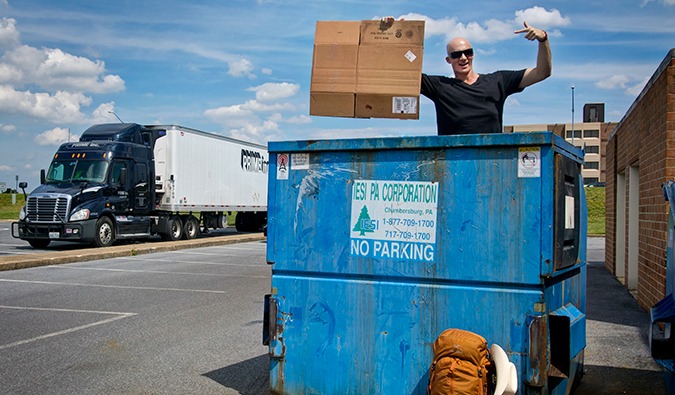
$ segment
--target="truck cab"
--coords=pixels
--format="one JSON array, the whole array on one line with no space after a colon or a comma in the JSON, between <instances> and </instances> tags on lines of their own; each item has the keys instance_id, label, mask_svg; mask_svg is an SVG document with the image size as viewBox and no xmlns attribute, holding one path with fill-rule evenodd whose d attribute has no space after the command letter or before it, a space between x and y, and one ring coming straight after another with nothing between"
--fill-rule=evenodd
<instances>
[{"instance_id":1,"label":"truck cab","mask_svg":"<svg viewBox=\"0 0 675 395\"><path fill-rule=\"evenodd\" d=\"M19 221L12 226L13 235L27 241L35 248L45 248L52 240L75 241L91 243L97 246L110 246L117 237L149 235L150 220L148 216L154 206L154 171L152 145L159 135L159 131L150 131L138 124L104 124L91 127L82 136L80 141L62 144L54 156L48 170L41 173L41 185L28 196L26 205L21 211Z\"/></svg>"}]
</instances>

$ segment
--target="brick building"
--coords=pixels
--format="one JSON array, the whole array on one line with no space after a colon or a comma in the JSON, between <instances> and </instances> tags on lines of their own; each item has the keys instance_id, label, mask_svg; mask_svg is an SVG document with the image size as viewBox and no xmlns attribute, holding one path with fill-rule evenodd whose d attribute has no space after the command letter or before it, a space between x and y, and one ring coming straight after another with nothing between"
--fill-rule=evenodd
<instances>
[{"instance_id":1,"label":"brick building","mask_svg":"<svg viewBox=\"0 0 675 395\"><path fill-rule=\"evenodd\" d=\"M608 138L606 149L606 224L605 265L635 296L642 307L648 309L665 296L666 284L666 250L667 244L668 204L664 199L662 184L668 180L675 180L675 49L671 49L624 117Z\"/></svg>"}]
</instances>

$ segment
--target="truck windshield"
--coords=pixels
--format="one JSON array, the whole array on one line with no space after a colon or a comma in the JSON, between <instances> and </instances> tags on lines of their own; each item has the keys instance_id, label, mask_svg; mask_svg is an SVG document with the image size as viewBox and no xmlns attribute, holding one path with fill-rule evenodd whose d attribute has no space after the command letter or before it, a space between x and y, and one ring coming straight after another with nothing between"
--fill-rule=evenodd
<instances>
[{"instance_id":1,"label":"truck windshield","mask_svg":"<svg viewBox=\"0 0 675 395\"><path fill-rule=\"evenodd\" d=\"M99 183L104 182L109 163L106 161L100 160L96 161L92 160L75 160L71 159L65 160L57 160L52 162L46 176L46 182L88 182Z\"/></svg>"}]
</instances>

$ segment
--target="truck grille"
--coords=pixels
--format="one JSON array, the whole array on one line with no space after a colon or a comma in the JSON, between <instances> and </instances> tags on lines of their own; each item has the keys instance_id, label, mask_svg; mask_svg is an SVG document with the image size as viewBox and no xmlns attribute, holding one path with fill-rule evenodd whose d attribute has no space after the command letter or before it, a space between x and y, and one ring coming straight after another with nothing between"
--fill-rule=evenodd
<instances>
[{"instance_id":1,"label":"truck grille","mask_svg":"<svg viewBox=\"0 0 675 395\"><path fill-rule=\"evenodd\" d=\"M27 211L27 220L31 222L66 222L68 217L70 201L71 197L67 195L39 195L37 196L29 196L26 207Z\"/></svg>"}]
</instances>

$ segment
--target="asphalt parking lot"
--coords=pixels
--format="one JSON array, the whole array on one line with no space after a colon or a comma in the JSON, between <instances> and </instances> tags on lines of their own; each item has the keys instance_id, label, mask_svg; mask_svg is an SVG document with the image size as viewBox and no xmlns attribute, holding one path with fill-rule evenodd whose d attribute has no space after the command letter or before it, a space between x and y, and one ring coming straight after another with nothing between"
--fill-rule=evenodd
<instances>
[{"instance_id":1,"label":"asphalt parking lot","mask_svg":"<svg viewBox=\"0 0 675 395\"><path fill-rule=\"evenodd\" d=\"M267 394L268 372L267 348L260 345L262 296L270 290L270 269L265 262L263 235L250 234L213 238L225 244L198 247L167 243L118 246L105 250L120 256L106 259L99 257L101 249L51 252L45 267L0 272L0 387L3 393L141 393ZM651 358L648 340L649 316L604 267L604 238L588 238L587 337L585 375L575 394L617 394L658 395L669 393L670 376ZM19 257L0 257L0 264ZM68 255L78 263L65 264ZM60 253L62 262L53 261Z\"/></svg>"},{"instance_id":2,"label":"asphalt parking lot","mask_svg":"<svg viewBox=\"0 0 675 395\"><path fill-rule=\"evenodd\" d=\"M270 291L270 268L265 261L265 241L249 241L229 244L45 266L0 272L0 394L262 394L267 390L268 350L261 344L263 295Z\"/></svg>"}]
</instances>

